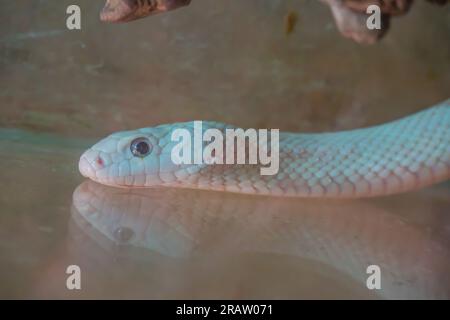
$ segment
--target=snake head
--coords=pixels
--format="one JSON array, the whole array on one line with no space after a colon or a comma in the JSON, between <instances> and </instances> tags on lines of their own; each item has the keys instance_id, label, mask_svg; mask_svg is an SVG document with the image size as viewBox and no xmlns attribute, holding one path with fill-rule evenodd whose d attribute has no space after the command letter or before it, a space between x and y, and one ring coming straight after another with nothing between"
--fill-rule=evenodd
<instances>
[{"instance_id":1,"label":"snake head","mask_svg":"<svg viewBox=\"0 0 450 320\"><path fill-rule=\"evenodd\" d=\"M178 164L172 161L172 151L179 141L172 139L172 133L174 129L183 128L193 133L193 122L162 125L129 131L116 132L99 141L81 155L79 162L79 170L82 175L94 181L107 185L122 187L145 187L178 184L202 168L202 165L190 164Z\"/></svg>"},{"instance_id":2,"label":"snake head","mask_svg":"<svg viewBox=\"0 0 450 320\"><path fill-rule=\"evenodd\" d=\"M100 14L100 19L105 22L127 22L146 17L153 14L169 11L189 4L191 0L107 0L105 5Z\"/></svg>"},{"instance_id":3,"label":"snake head","mask_svg":"<svg viewBox=\"0 0 450 320\"><path fill-rule=\"evenodd\" d=\"M159 144L159 138L153 133L151 128L130 131L126 131L115 133L101 140L86 151L82 155L79 162L79 169L82 175L95 181L103 184L126 187L137 187L159 182L161 148Z\"/></svg>"}]
</instances>

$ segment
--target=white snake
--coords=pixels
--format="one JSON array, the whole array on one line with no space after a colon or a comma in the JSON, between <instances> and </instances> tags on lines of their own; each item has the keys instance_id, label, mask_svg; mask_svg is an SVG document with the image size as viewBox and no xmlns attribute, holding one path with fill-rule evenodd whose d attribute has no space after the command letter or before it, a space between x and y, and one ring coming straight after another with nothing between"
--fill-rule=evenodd
<instances>
[{"instance_id":1,"label":"white snake","mask_svg":"<svg viewBox=\"0 0 450 320\"><path fill-rule=\"evenodd\" d=\"M115 133L98 142L81 156L79 164L80 172L85 176L102 184L124 187L141 187L164 186L235 192L239 193L307 197L341 197L350 198L380 196L413 190L449 179L450 175L450 99L435 106L400 120L373 127L341 132L316 134L280 133L279 170L277 174L270 176L260 175L260 165L195 165L175 165L171 159L171 151L175 144L171 139L171 134L174 129L183 128L193 131L193 122L178 123ZM150 143L150 153L144 157L135 157L130 149L130 145L135 139L143 137ZM208 128L216 128L222 131L231 126L216 122L203 122L204 130Z\"/></svg>"}]
</instances>

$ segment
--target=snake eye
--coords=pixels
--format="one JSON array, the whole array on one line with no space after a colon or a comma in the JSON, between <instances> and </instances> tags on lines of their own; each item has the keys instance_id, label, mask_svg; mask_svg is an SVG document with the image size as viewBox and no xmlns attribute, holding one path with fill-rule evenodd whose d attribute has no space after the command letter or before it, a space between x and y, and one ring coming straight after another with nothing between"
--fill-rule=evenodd
<instances>
[{"instance_id":1,"label":"snake eye","mask_svg":"<svg viewBox=\"0 0 450 320\"><path fill-rule=\"evenodd\" d=\"M152 146L147 138L141 137L142 138L137 138L132 141L130 145L130 149L133 155L137 157L144 157L148 155L152 150Z\"/></svg>"}]
</instances>

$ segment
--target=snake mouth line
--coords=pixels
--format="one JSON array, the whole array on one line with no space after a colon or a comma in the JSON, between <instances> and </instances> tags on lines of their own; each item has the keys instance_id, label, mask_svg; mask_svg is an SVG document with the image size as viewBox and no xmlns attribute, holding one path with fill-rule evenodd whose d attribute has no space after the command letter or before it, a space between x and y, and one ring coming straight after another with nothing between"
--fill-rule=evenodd
<instances>
[{"instance_id":1,"label":"snake mouth line","mask_svg":"<svg viewBox=\"0 0 450 320\"><path fill-rule=\"evenodd\" d=\"M95 176L95 170L87 158L83 155L82 155L79 162L79 170L82 175L87 178L91 178Z\"/></svg>"}]
</instances>

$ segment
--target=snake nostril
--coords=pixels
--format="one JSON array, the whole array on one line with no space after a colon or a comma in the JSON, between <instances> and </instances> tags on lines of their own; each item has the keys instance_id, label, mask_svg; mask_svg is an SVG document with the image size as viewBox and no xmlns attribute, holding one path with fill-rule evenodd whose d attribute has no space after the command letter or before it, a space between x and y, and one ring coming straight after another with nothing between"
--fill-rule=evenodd
<instances>
[{"instance_id":1,"label":"snake nostril","mask_svg":"<svg viewBox=\"0 0 450 320\"><path fill-rule=\"evenodd\" d=\"M95 161L96 161L96 164L101 167L103 167L104 163L103 159L99 156L98 156Z\"/></svg>"}]
</instances>

